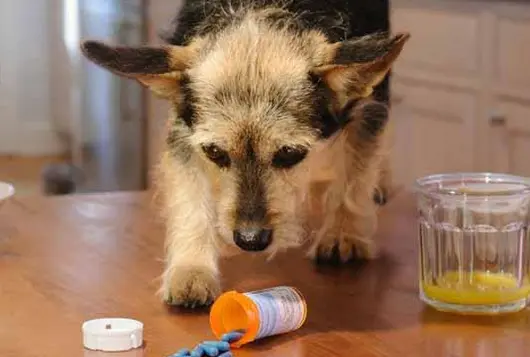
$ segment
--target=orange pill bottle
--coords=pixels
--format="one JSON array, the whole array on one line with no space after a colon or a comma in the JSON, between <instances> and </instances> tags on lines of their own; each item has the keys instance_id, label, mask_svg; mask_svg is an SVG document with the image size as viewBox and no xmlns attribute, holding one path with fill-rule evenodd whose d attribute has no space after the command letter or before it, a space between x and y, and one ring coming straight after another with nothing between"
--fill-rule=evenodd
<instances>
[{"instance_id":1,"label":"orange pill bottle","mask_svg":"<svg viewBox=\"0 0 530 357\"><path fill-rule=\"evenodd\" d=\"M240 340L232 344L233 347L240 347L245 344L266 337L281 334L299 329L305 322L307 314L307 307L305 299L295 287L281 286L268 289L243 293L232 291L222 294L213 305L210 312L210 326L215 336L220 339L223 334L238 330L244 330L245 334Z\"/></svg>"}]
</instances>

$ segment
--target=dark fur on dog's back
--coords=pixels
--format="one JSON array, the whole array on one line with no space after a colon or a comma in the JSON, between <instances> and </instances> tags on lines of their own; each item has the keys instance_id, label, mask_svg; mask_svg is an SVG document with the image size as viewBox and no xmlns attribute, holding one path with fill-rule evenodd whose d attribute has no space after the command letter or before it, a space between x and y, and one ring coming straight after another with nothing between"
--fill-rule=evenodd
<instances>
[{"instance_id":1,"label":"dark fur on dog's back","mask_svg":"<svg viewBox=\"0 0 530 357\"><path fill-rule=\"evenodd\" d=\"M358 1L354 0L288 0L277 1L271 0L186 0L175 21L176 26L173 33L166 38L169 43L177 45L182 45L195 36L201 36L214 27L216 31L234 22L229 13L230 9L247 8L251 6L255 8L265 7L279 4L286 10L297 15L298 23L305 29L313 28L320 30L332 41L342 41L349 38L376 32L388 30L388 0L382 0ZM208 26L204 27L205 22Z\"/></svg>"}]
</instances>

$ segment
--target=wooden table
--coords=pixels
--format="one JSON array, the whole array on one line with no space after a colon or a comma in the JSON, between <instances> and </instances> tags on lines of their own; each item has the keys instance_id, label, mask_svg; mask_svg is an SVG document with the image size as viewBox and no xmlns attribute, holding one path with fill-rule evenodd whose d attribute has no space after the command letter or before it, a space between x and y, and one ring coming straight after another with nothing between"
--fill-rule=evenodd
<instances>
[{"instance_id":1,"label":"wooden table","mask_svg":"<svg viewBox=\"0 0 530 357\"><path fill-rule=\"evenodd\" d=\"M154 221L148 193L122 193L58 198L16 198L0 211L0 357L45 357L106 356L102 353L83 351L80 326L85 319L109 316L123 316L139 319L145 323L145 349L107 356L134 356L162 357L211 336L206 311L190 312L166 308L155 296L162 267L163 230L160 224ZM530 314L526 312L498 318L469 318L440 313L425 307L418 299L416 235L414 203L409 195L401 194L382 210L378 238L384 247L383 256L378 260L363 266L349 265L338 269L317 267L305 258L302 251L294 251L281 255L269 264L257 256L243 255L224 262L225 288L244 291L282 284L297 286L307 298L309 311L307 323L299 331L265 340L237 351L235 356L353 356L391 356L410 357L414 356L513 357L530 355Z\"/></svg>"}]
</instances>

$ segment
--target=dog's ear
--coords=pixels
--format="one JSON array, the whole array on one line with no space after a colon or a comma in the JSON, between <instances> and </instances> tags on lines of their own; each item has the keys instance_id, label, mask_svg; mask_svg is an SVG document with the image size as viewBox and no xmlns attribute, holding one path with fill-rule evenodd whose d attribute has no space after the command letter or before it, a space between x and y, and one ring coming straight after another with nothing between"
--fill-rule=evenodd
<instances>
[{"instance_id":1,"label":"dog's ear","mask_svg":"<svg viewBox=\"0 0 530 357\"><path fill-rule=\"evenodd\" d=\"M81 44L82 53L91 61L100 66L120 76L135 79L159 96L166 98L170 98L177 94L179 90L179 83L182 72L191 66L197 55L197 47L191 45L183 47L181 46L170 46L152 47L148 46L140 47L110 46L101 42L93 41L87 41Z\"/></svg>"},{"instance_id":2,"label":"dog's ear","mask_svg":"<svg viewBox=\"0 0 530 357\"><path fill-rule=\"evenodd\" d=\"M411 36L407 33L402 33L389 37L384 34L376 34L364 36L359 38L336 43L330 46L333 60L330 64L315 68L313 72L323 80L332 91L337 101L336 105L343 106L348 100L364 98L371 95L374 87L382 81L401 52L405 43Z\"/></svg>"}]
</instances>

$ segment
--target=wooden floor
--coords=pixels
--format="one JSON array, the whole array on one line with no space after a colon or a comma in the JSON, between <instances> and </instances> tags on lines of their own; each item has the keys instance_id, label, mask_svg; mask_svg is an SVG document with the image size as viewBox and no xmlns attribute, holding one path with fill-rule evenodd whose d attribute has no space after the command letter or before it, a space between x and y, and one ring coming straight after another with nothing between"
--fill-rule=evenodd
<instances>
[{"instance_id":1,"label":"wooden floor","mask_svg":"<svg viewBox=\"0 0 530 357\"><path fill-rule=\"evenodd\" d=\"M0 181L8 182L14 185L18 195L28 195L41 194L41 171L46 164L61 162L64 160L59 157L31 157L9 156L4 156L0 155Z\"/></svg>"}]
</instances>

